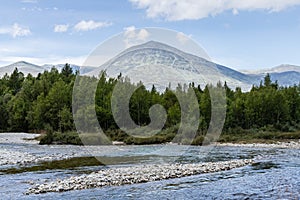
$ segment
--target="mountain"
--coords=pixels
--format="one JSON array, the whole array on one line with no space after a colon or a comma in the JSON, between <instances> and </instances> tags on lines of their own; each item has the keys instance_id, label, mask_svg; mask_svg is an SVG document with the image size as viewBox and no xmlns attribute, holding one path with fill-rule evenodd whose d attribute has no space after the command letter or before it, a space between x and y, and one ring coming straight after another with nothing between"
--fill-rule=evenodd
<instances>
[{"instance_id":1,"label":"mountain","mask_svg":"<svg viewBox=\"0 0 300 200\"><path fill-rule=\"evenodd\" d=\"M7 72L7 74L11 74L14 70L15 68L19 68L17 69L22 72L26 75L29 73L35 76L39 73L44 71L44 68L40 66L29 63L24 61L20 61L9 65L8 66L0 67L0 77L4 76Z\"/></svg>"},{"instance_id":2,"label":"mountain","mask_svg":"<svg viewBox=\"0 0 300 200\"><path fill-rule=\"evenodd\" d=\"M171 83L173 90L180 82L181 84L194 82L196 84L200 84L202 87L209 83L215 84L219 81L224 82L226 81L228 86L234 89L237 87L241 87L243 91L247 91L251 89L252 85L259 85L261 81L263 81L266 74L269 73L273 82L278 81L279 85L284 86L291 86L299 83L300 79L300 67L292 65L282 65L271 69L258 71L254 73L242 73L219 64L214 63L198 56L186 53L180 50L159 42L151 41L146 43L128 48L95 70L86 74L91 75L98 75L100 72L105 70L109 77L117 77L121 72L123 76L127 76L134 82L142 81L148 89L154 84L159 90L163 90Z\"/></svg>"},{"instance_id":3,"label":"mountain","mask_svg":"<svg viewBox=\"0 0 300 200\"><path fill-rule=\"evenodd\" d=\"M73 72L79 71L81 73L79 74L84 74L89 72L95 70L95 67L83 66L76 65L72 64L70 64L71 69L72 67ZM57 65L49 64L44 64L42 67L47 70L49 71L52 67L54 67L60 71L62 70L62 68L66 65L64 64L55 64Z\"/></svg>"},{"instance_id":4,"label":"mountain","mask_svg":"<svg viewBox=\"0 0 300 200\"><path fill-rule=\"evenodd\" d=\"M39 74L37 73L42 73L47 70L49 71L53 67L57 68L60 72L62 68L63 68L65 64L58 64L54 65L50 64L46 64L41 66L30 63L24 61L20 61L9 65L8 66L0 67L0 77L4 76L7 72L7 74L10 74L15 70L13 69L18 68L18 71L22 72L25 76L29 74L29 73L34 76L36 76ZM70 65L74 72L78 70L82 74L87 73L94 70L95 68L93 67L81 66L70 64Z\"/></svg>"},{"instance_id":5,"label":"mountain","mask_svg":"<svg viewBox=\"0 0 300 200\"><path fill-rule=\"evenodd\" d=\"M258 80L263 80L263 77L268 73L270 74L272 82L273 81L278 81L279 85L284 86L291 86L297 84L299 84L300 80L300 66L284 64L279 66L268 69L264 69L256 71L248 72L244 72L249 76L255 77Z\"/></svg>"},{"instance_id":6,"label":"mountain","mask_svg":"<svg viewBox=\"0 0 300 200\"><path fill-rule=\"evenodd\" d=\"M279 85L284 86L291 86L296 84L297 86L300 82L300 73L295 71L285 71L287 72L277 73L270 73L271 79L273 81L278 81Z\"/></svg>"},{"instance_id":7,"label":"mountain","mask_svg":"<svg viewBox=\"0 0 300 200\"><path fill-rule=\"evenodd\" d=\"M180 82L181 84L194 82L196 84L200 84L202 87L209 83L216 84L218 81L227 82L228 86L233 88L240 87L244 90L249 90L253 83L253 78L244 74L221 65L219 65L194 55L186 53L168 45L159 42L151 41L143 44L131 47L122 52L118 55L87 75L98 75L103 69L111 77L117 77L121 72L123 76L127 76L134 82L142 81L147 88L151 88L153 83L159 90L162 90L171 83L171 87L175 88Z\"/></svg>"},{"instance_id":8,"label":"mountain","mask_svg":"<svg viewBox=\"0 0 300 200\"><path fill-rule=\"evenodd\" d=\"M292 71L295 72L299 72L300 74L300 66L284 64L268 69L264 69L255 71L250 72L252 71L247 72L247 71L244 73L251 74L258 74L275 73L292 72Z\"/></svg>"},{"instance_id":9,"label":"mountain","mask_svg":"<svg viewBox=\"0 0 300 200\"><path fill-rule=\"evenodd\" d=\"M154 84L159 91L163 91L171 82L171 86L174 90L179 83L186 84L193 82L196 84L200 84L202 88L207 84L215 84L219 81L224 82L226 81L228 86L232 88L241 87L243 91L247 91L251 89L252 85L258 85L264 78L267 73L269 73L273 81L277 80L280 86L291 86L299 83L300 79L300 67L292 65L282 65L269 69L252 72L240 72L219 64L214 63L198 56L190 54L160 42L151 41L143 44L130 47L97 68L93 67L81 66L71 64L71 67L75 73L78 69L82 75L93 75L98 76L100 72L105 70L109 77L117 77L121 72L123 76L128 76L132 82L136 82L142 81L149 90ZM46 64L41 66L22 61L16 63L0 68L0 77L6 73L11 74L15 68L27 75L29 73L35 76L39 73L49 70L54 66L60 71L64 66L64 64L56 64L58 65Z\"/></svg>"}]
</instances>

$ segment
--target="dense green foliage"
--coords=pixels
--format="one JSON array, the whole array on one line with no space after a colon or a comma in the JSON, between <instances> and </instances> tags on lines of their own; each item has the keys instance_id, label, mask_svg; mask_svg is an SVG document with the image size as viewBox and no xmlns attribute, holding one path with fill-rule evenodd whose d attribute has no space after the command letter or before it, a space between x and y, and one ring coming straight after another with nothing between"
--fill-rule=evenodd
<instances>
[{"instance_id":1,"label":"dense green foliage","mask_svg":"<svg viewBox=\"0 0 300 200\"><path fill-rule=\"evenodd\" d=\"M11 75L6 75L0 79L0 128L1 132L10 131L37 132L47 131L48 135L42 139L42 143L64 143L81 144L80 139L76 137L72 111L72 91L76 75L67 63L60 73L54 68L35 77L30 74L26 77L16 69ZM242 92L239 87L232 91L226 84L216 86L226 88L227 110L226 119L223 131L225 135L223 138L226 142L226 135L257 135L260 131L283 132L295 132L300 130L300 85L289 87L280 87L276 82L272 83L268 74L259 86L255 86L248 92ZM130 99L130 115L137 125L143 126L150 123L149 110L152 105L159 104L165 108L167 113L167 120L162 131L149 138L139 138L130 136L119 129L113 117L111 109L111 97L114 86L119 82L134 86L128 79L121 76L115 79L109 78L104 73L99 78L95 101L95 109L98 121L107 136L112 140L123 141L128 144L148 144L172 141L178 130L181 117L179 102L173 92L168 88L162 93L157 92L155 86L149 91L140 83L138 88ZM197 96L200 111L199 128L193 144L201 144L204 138L210 122L211 112L211 103L209 91L209 85L202 89L192 83L188 86L180 86L176 88L183 93L193 90ZM174 142L185 143L184 138L183 133L182 137L178 137ZM297 134L290 134L295 138L299 138ZM84 111L88 117L89 109ZM94 77L87 77L94 80Z\"/></svg>"}]
</instances>

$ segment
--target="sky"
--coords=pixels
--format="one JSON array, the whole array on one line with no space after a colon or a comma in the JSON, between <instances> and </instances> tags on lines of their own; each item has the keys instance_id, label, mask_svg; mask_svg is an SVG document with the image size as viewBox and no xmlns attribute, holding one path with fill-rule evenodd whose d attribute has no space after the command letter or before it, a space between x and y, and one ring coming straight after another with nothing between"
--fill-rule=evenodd
<instances>
[{"instance_id":1,"label":"sky","mask_svg":"<svg viewBox=\"0 0 300 200\"><path fill-rule=\"evenodd\" d=\"M88 56L100 44L117 34L129 32L134 33L134 37L144 37L148 33L143 31L145 27L153 27L170 29L181 33L190 38L203 48L212 61L234 69L243 70L255 70L274 67L283 64L289 64L300 65L300 0L185 0L119 0L109 1L87 0L14 0L8 1L0 0L1 4L0 11L0 67L22 60L36 64L48 64L69 63L82 65ZM133 36L128 33L128 37Z\"/></svg>"}]
</instances>

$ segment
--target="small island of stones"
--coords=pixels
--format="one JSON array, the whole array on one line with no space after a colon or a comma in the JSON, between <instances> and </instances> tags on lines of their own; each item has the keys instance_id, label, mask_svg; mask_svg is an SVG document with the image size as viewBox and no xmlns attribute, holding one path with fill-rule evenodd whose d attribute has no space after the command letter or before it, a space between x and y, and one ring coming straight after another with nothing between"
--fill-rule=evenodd
<instances>
[{"instance_id":1,"label":"small island of stones","mask_svg":"<svg viewBox=\"0 0 300 200\"><path fill-rule=\"evenodd\" d=\"M194 175L205 173L210 173L228 170L248 165L254 162L252 159L244 159L242 160L236 160L217 162L210 162L195 164L180 164L146 165L142 165L129 167L111 168L101 170L87 175L83 175L75 177L73 176L69 178L62 180L58 180L54 182L40 184L36 185L28 190L26 194L37 194L51 192L61 192L73 190L78 190L95 188L107 186L118 186L128 184L135 184L168 179L175 178L179 178Z\"/></svg>"}]
</instances>

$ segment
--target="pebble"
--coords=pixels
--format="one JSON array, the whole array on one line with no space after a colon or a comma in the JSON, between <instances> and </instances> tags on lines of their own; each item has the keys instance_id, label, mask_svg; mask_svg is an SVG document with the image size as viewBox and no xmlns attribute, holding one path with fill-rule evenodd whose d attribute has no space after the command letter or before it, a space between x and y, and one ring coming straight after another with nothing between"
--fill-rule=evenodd
<instances>
[{"instance_id":1,"label":"pebble","mask_svg":"<svg viewBox=\"0 0 300 200\"><path fill-rule=\"evenodd\" d=\"M39 163L37 162L47 161L60 160L67 159L73 157L79 157L85 155L84 151L78 151L78 148L74 149L75 153L71 151L66 153L53 153L48 155L42 154L30 153L23 150L9 148L10 145L1 145L2 144L15 144L28 145L26 144L33 145L38 145L38 141L33 139L40 134L17 133L0 133L0 162L0 166L13 165L17 165L21 166L26 164ZM67 146L59 146L59 148L70 148ZM53 146L46 146L46 148L53 148Z\"/></svg>"},{"instance_id":2,"label":"pebble","mask_svg":"<svg viewBox=\"0 0 300 200\"><path fill-rule=\"evenodd\" d=\"M228 170L236 168L245 166L254 162L250 159L244 159L242 160L236 160L217 162L212 162L193 164L184 164L144 165L140 165L129 167L125 167L104 169L87 175L76 176L76 177L73 176L69 178L62 180L59 179L53 182L38 184L28 190L25 194L38 194L50 192L61 192L73 190L80 190L93 188L97 188L105 186L118 186L128 184L134 184L167 179L175 178L179 178L198 174L207 173L211 173L215 172Z\"/></svg>"},{"instance_id":3,"label":"pebble","mask_svg":"<svg viewBox=\"0 0 300 200\"><path fill-rule=\"evenodd\" d=\"M296 149L300 149L300 140L296 141L284 142L277 142L272 144L258 143L241 144L235 143L218 143L215 145L220 146L226 146L241 147L245 147L262 148L281 148Z\"/></svg>"}]
</instances>

